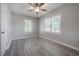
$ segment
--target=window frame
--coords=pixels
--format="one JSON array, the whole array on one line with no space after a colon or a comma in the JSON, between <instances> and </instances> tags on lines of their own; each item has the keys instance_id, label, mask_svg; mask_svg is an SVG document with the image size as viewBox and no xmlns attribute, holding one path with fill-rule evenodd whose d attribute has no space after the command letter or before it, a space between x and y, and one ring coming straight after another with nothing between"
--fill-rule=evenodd
<instances>
[{"instance_id":1,"label":"window frame","mask_svg":"<svg viewBox=\"0 0 79 59\"><path fill-rule=\"evenodd\" d=\"M48 17L44 18L44 21L48 20L46 19L50 20L50 31L47 31L46 32L45 27L44 25L44 32L49 33L60 34L62 30L62 16L60 12L59 14L51 15L51 16L47 18ZM52 29L52 17L56 17L54 16L59 16L60 17L59 22L60 20L59 31L60 32L53 32ZM45 25L45 23L43 24Z\"/></svg>"},{"instance_id":2,"label":"window frame","mask_svg":"<svg viewBox=\"0 0 79 59\"><path fill-rule=\"evenodd\" d=\"M54 33L58 33L56 34L61 33L61 29L62 19L62 15L60 14L56 14L51 17L51 22L52 22L52 18L56 16L59 16L60 18L59 22L60 20L59 31L60 32L56 32L52 31L52 23L51 25L51 32Z\"/></svg>"},{"instance_id":3,"label":"window frame","mask_svg":"<svg viewBox=\"0 0 79 59\"><path fill-rule=\"evenodd\" d=\"M28 19L24 19L24 33L28 33L31 33L33 28L32 24L33 24L31 20L27 20L31 22L31 31L27 31L27 32L25 30L25 21Z\"/></svg>"},{"instance_id":4,"label":"window frame","mask_svg":"<svg viewBox=\"0 0 79 59\"><path fill-rule=\"evenodd\" d=\"M46 32L51 32L51 19L50 17L46 17L44 20L44 30ZM46 24L45 24L47 21L47 20L50 22L49 26L50 24L49 28L50 26L50 30L48 31L46 31Z\"/></svg>"}]
</instances>

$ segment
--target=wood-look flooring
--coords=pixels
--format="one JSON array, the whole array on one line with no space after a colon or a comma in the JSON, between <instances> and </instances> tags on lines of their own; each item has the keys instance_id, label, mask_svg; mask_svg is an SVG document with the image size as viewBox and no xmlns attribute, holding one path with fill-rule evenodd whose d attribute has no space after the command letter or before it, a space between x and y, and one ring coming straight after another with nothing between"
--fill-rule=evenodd
<instances>
[{"instance_id":1,"label":"wood-look flooring","mask_svg":"<svg viewBox=\"0 0 79 59\"><path fill-rule=\"evenodd\" d=\"M64 51L66 50L56 44L50 41L44 39L36 38L29 38L27 39L23 39L13 40L10 46L10 48L6 51L5 56L69 56L68 52L66 51Z\"/></svg>"}]
</instances>

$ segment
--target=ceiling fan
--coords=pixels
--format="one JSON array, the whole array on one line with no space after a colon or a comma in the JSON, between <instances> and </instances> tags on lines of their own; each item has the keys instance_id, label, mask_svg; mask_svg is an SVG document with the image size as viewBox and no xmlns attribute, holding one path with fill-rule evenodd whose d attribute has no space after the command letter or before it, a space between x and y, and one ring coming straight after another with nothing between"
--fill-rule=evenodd
<instances>
[{"instance_id":1,"label":"ceiling fan","mask_svg":"<svg viewBox=\"0 0 79 59\"><path fill-rule=\"evenodd\" d=\"M37 15L38 14L39 14L40 11L42 11L46 12L48 10L40 8L46 3L28 3L29 5L33 7L34 8L27 11L35 11Z\"/></svg>"}]
</instances>

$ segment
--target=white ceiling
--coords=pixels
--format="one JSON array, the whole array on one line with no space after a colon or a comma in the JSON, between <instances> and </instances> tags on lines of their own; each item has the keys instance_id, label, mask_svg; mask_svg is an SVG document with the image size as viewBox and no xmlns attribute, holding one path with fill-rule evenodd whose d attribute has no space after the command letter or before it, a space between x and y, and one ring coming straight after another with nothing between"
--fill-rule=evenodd
<instances>
[{"instance_id":1,"label":"white ceiling","mask_svg":"<svg viewBox=\"0 0 79 59\"><path fill-rule=\"evenodd\" d=\"M37 15L34 11L30 12L26 11L33 8L29 5L27 4L29 3L10 3L9 6L11 10L13 13L25 15L34 17L38 17L42 16L51 11L56 10L54 9L58 8L64 4L62 3L48 3L44 4L41 8L48 10L46 12L42 12L42 11Z\"/></svg>"}]
</instances>

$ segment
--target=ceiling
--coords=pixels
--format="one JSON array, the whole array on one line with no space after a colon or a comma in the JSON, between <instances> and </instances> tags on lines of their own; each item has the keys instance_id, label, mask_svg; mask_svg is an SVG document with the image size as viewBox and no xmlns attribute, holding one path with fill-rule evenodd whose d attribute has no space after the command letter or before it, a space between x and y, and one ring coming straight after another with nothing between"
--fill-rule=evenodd
<instances>
[{"instance_id":1,"label":"ceiling","mask_svg":"<svg viewBox=\"0 0 79 59\"><path fill-rule=\"evenodd\" d=\"M44 15L56 9L57 8L58 8L64 4L62 3L48 3L44 4L41 8L48 10L46 12L42 12L42 10L38 15L33 11L30 12L26 11L33 8L27 3L9 3L11 4L7 4L9 5L10 9L13 13L20 14L33 17L39 17Z\"/></svg>"}]
</instances>

